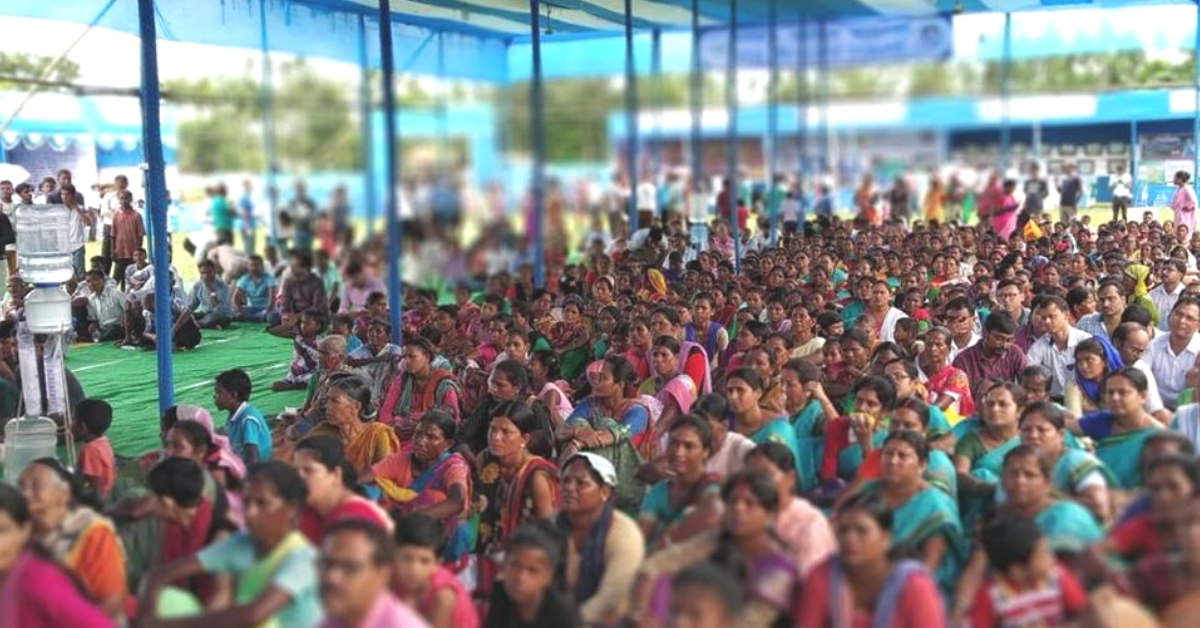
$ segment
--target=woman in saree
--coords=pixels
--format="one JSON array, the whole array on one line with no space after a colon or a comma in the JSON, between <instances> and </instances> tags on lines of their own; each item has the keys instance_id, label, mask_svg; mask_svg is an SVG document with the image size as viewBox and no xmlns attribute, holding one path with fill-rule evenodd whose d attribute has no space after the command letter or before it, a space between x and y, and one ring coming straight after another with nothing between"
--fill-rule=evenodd
<instances>
[{"instance_id":1,"label":"woman in saree","mask_svg":"<svg viewBox=\"0 0 1200 628\"><path fill-rule=\"evenodd\" d=\"M560 375L560 366L557 354L552 349L538 349L531 354L529 362L530 388L547 408L551 424L556 430L564 424L566 419L573 412L574 406L570 395L571 387Z\"/></svg>"},{"instance_id":2,"label":"woman in saree","mask_svg":"<svg viewBox=\"0 0 1200 628\"><path fill-rule=\"evenodd\" d=\"M952 337L948 329L941 327L934 327L927 332L923 366L927 379L925 386L929 393L929 401L954 417L963 418L972 416L975 411L975 403L972 396L970 384L966 373L950 364L949 359ZM949 417L952 423L958 419Z\"/></svg>"},{"instance_id":3,"label":"woman in saree","mask_svg":"<svg viewBox=\"0 0 1200 628\"><path fill-rule=\"evenodd\" d=\"M496 364L487 380L488 394L481 399L456 431L456 445L459 452L471 462L487 449L491 418L499 405L513 401L525 401L539 421L541 428L534 434L530 444L530 450L534 455L550 459L554 457L555 448L554 435L557 430L553 424L546 405L529 390L529 369L514 361L504 361Z\"/></svg>"},{"instance_id":4,"label":"woman in saree","mask_svg":"<svg viewBox=\"0 0 1200 628\"><path fill-rule=\"evenodd\" d=\"M582 372L587 362L588 354L591 348L591 338L592 334L590 325L583 317L583 303L581 298L576 295L570 295L564 302L562 308L562 321L553 324L547 329L546 334L556 352L560 355L562 373L565 379L572 382Z\"/></svg>"},{"instance_id":5,"label":"woman in saree","mask_svg":"<svg viewBox=\"0 0 1200 628\"><path fill-rule=\"evenodd\" d=\"M1089 548L1090 559L1086 565L1096 572L1112 578L1113 558L1119 563L1131 565L1147 557L1172 554L1178 550L1189 500L1200 492L1200 462L1190 454L1167 454L1147 461L1143 470L1149 507L1142 511L1116 521L1109 529L1104 539Z\"/></svg>"},{"instance_id":6,"label":"woman in saree","mask_svg":"<svg viewBox=\"0 0 1200 628\"><path fill-rule=\"evenodd\" d=\"M672 336L659 336L654 342L651 359L655 375L643 381L638 393L645 395L654 395L662 406L661 413L652 428L652 434L648 435L640 452L644 459L653 460L665 447L666 436L675 419L690 412L698 393L693 380L679 370L679 356L680 342Z\"/></svg>"},{"instance_id":7,"label":"woman in saree","mask_svg":"<svg viewBox=\"0 0 1200 628\"><path fill-rule=\"evenodd\" d=\"M1123 275L1124 285L1126 294L1130 295L1127 300L1127 305L1137 305L1143 307L1150 315L1153 328L1159 325L1160 313L1149 295L1148 281L1151 273L1151 267L1141 264L1129 264L1124 268Z\"/></svg>"},{"instance_id":8,"label":"woman in saree","mask_svg":"<svg viewBox=\"0 0 1200 628\"><path fill-rule=\"evenodd\" d=\"M527 404L519 401L509 401L498 405L492 412L488 433L488 449L478 457L478 473L475 484L474 501L479 520L474 552L480 559L480 590L485 595L490 592L496 569L495 555L503 551L504 542L521 524L530 519L552 519L557 510L559 499L558 469L554 463L530 453L528 447L532 435L540 428L541 424Z\"/></svg>"},{"instance_id":9,"label":"woman in saree","mask_svg":"<svg viewBox=\"0 0 1200 628\"><path fill-rule=\"evenodd\" d=\"M56 628L67 626L74 628L110 628L114 625L112 619L94 605L68 573L31 540L33 533L31 514L27 503L15 486L0 484L0 625L25 628Z\"/></svg>"},{"instance_id":10,"label":"woman in saree","mask_svg":"<svg viewBox=\"0 0 1200 628\"><path fill-rule=\"evenodd\" d=\"M1109 374L1104 381L1104 393L1106 410L1092 414L1079 420L1074 430L1077 434L1090 437L1096 444L1096 455L1115 476L1117 489L1137 489L1143 483L1138 465L1142 447L1147 437L1162 429L1162 425L1144 410L1148 387L1148 381L1144 373L1135 368L1126 367Z\"/></svg>"},{"instance_id":11,"label":"woman in saree","mask_svg":"<svg viewBox=\"0 0 1200 628\"><path fill-rule=\"evenodd\" d=\"M633 366L638 380L642 381L652 376L653 372L650 361L650 354L652 350L654 336L651 332L649 317L636 316L628 321L628 349L621 354Z\"/></svg>"},{"instance_id":12,"label":"woman in saree","mask_svg":"<svg viewBox=\"0 0 1200 628\"><path fill-rule=\"evenodd\" d=\"M357 494L357 474L348 464L342 445L335 438L321 436L307 439L298 444L293 456L293 465L300 474L307 487L305 507L300 516L299 529L312 543L319 543L326 529L332 524L345 519L359 519L368 521L385 530L390 530L393 524L387 513L375 503Z\"/></svg>"},{"instance_id":13,"label":"woman in saree","mask_svg":"<svg viewBox=\"0 0 1200 628\"><path fill-rule=\"evenodd\" d=\"M900 558L893 550L896 517L883 495L861 492L845 501L836 513L836 530L839 552L809 574L794 601L792 620L797 628L834 628L876 626L891 628L946 628L945 606L933 575L917 560ZM881 584L880 574L887 574Z\"/></svg>"},{"instance_id":14,"label":"woman in saree","mask_svg":"<svg viewBox=\"0 0 1200 628\"><path fill-rule=\"evenodd\" d=\"M824 490L836 493L841 491L842 483L851 479L856 475L863 462L866 453L881 446L888 433L886 428L887 420L896 404L895 388L889 379L867 375L857 380L849 392L853 402L852 415L840 417L826 424L818 477Z\"/></svg>"},{"instance_id":15,"label":"woman in saree","mask_svg":"<svg viewBox=\"0 0 1200 628\"><path fill-rule=\"evenodd\" d=\"M1191 177L1190 173L1181 170L1176 172L1173 178L1173 183L1177 188L1171 200L1170 205L1174 213L1174 224L1185 226L1189 234L1195 233L1196 227L1197 196L1189 182Z\"/></svg>"},{"instance_id":16,"label":"woman in saree","mask_svg":"<svg viewBox=\"0 0 1200 628\"><path fill-rule=\"evenodd\" d=\"M296 423L299 427L294 433L298 436L323 420L326 401L333 380L353 374L352 370L346 366L346 340L344 336L331 335L323 338L318 342L318 369L316 375L309 380L305 402L296 418Z\"/></svg>"},{"instance_id":17,"label":"woman in saree","mask_svg":"<svg viewBox=\"0 0 1200 628\"><path fill-rule=\"evenodd\" d=\"M326 397L325 422L337 431L337 438L344 447L346 460L355 473L360 473L401 448L401 443L392 427L375 420L375 412L370 400L371 392L369 383L357 376L335 379Z\"/></svg>"},{"instance_id":18,"label":"woman in saree","mask_svg":"<svg viewBox=\"0 0 1200 628\"><path fill-rule=\"evenodd\" d=\"M755 370L764 383L764 392L759 404L766 410L773 413L783 415L785 411L785 404L780 375L777 368L775 355L764 345L759 345L748 351L744 365Z\"/></svg>"},{"instance_id":19,"label":"woman in saree","mask_svg":"<svg viewBox=\"0 0 1200 628\"><path fill-rule=\"evenodd\" d=\"M405 363L401 373L391 381L380 411L381 422L394 426L404 446L409 446L416 421L429 410L440 409L448 412L458 421L460 417L460 387L450 370L431 366L437 352L429 341L421 337L416 337L407 342L403 350Z\"/></svg>"},{"instance_id":20,"label":"woman in saree","mask_svg":"<svg viewBox=\"0 0 1200 628\"><path fill-rule=\"evenodd\" d=\"M764 388L763 380L752 367L739 367L728 374L725 385L733 429L757 444L768 442L778 442L788 447L795 459L800 459L800 453L795 431L785 415L777 414L761 405Z\"/></svg>"},{"instance_id":21,"label":"woman in saree","mask_svg":"<svg viewBox=\"0 0 1200 628\"><path fill-rule=\"evenodd\" d=\"M246 529L205 548L193 555L152 569L147 575L139 603L137 627L142 628L211 628L217 626L233 628L285 626L289 628L310 628L318 624L322 615L317 588L316 551L297 528L306 493L305 483L296 470L280 460L257 464L249 470L243 497L246 507ZM163 588L200 574L231 574L236 582L233 604L224 609L181 618L164 619L154 616Z\"/></svg>"},{"instance_id":22,"label":"woman in saree","mask_svg":"<svg viewBox=\"0 0 1200 628\"><path fill-rule=\"evenodd\" d=\"M812 490L817 485L817 470L820 462L825 422L836 420L839 412L826 394L821 382L823 377L821 370L809 361L802 358L793 358L785 363L781 372L781 383L785 400L785 411L796 435L800 456L796 461L797 489L802 493Z\"/></svg>"},{"instance_id":23,"label":"woman in saree","mask_svg":"<svg viewBox=\"0 0 1200 628\"><path fill-rule=\"evenodd\" d=\"M893 547L900 554L916 558L935 574L939 588L945 594L953 593L955 580L966 556L967 549L956 503L942 490L932 486L923 479L928 460L928 447L922 435L909 431L899 431L888 435L882 447L880 478L863 484L859 492L880 494L894 511L893 530Z\"/></svg>"},{"instance_id":24,"label":"woman in saree","mask_svg":"<svg viewBox=\"0 0 1200 628\"><path fill-rule=\"evenodd\" d=\"M34 461L21 472L17 485L28 504L33 525L33 538L61 565L77 579L87 595L107 614L114 619L121 617L127 588L123 546L110 520L98 514L98 501L94 493L78 474L73 475L55 458L43 458Z\"/></svg>"},{"instance_id":25,"label":"woman in saree","mask_svg":"<svg viewBox=\"0 0 1200 628\"><path fill-rule=\"evenodd\" d=\"M892 413L888 428L889 433L909 431L919 434L930 444L929 426L933 407L917 398L909 397L899 401ZM957 503L957 473L953 462L947 453L930 445L928 459L923 477L927 483L946 492L949 497ZM882 467L882 450L874 447L866 455L853 481L847 488L845 495L848 496L856 491L858 486L879 477Z\"/></svg>"},{"instance_id":26,"label":"woman in saree","mask_svg":"<svg viewBox=\"0 0 1200 628\"><path fill-rule=\"evenodd\" d=\"M406 514L419 512L441 523L445 529L446 542L441 555L443 562L454 564L461 560L469 550L470 531L466 519L471 501L471 467L463 455L451 450L456 434L456 425L449 413L433 410L422 417L415 428L412 451L395 453L376 464L359 476L358 481L363 484L376 484L381 488L385 504Z\"/></svg>"},{"instance_id":27,"label":"woman in saree","mask_svg":"<svg viewBox=\"0 0 1200 628\"><path fill-rule=\"evenodd\" d=\"M998 507L998 514L1015 516L1033 521L1059 559L1071 564L1092 544L1100 541L1104 533L1093 514L1073 500L1056 498L1051 478L1052 468L1050 459L1033 446L1022 444L1011 450L1004 458L1001 478L1004 500ZM972 552L969 563L960 578L954 595L953 616L964 617L974 599L988 566L986 555L981 545Z\"/></svg>"},{"instance_id":28,"label":"woman in saree","mask_svg":"<svg viewBox=\"0 0 1200 628\"><path fill-rule=\"evenodd\" d=\"M1115 479L1105 464L1092 454L1081 449L1068 447L1064 439L1068 433L1064 413L1057 405L1050 402L1038 401L1030 404L1022 411L1019 424L1019 433L1022 444L1036 447L1051 463L1050 483L1053 489L1063 495L1075 500L1088 509L1100 523L1107 523L1111 517L1111 498L1109 488L1115 485Z\"/></svg>"},{"instance_id":29,"label":"woman in saree","mask_svg":"<svg viewBox=\"0 0 1200 628\"><path fill-rule=\"evenodd\" d=\"M765 474L773 480L779 493L779 509L774 522L775 530L792 551L791 555L801 576L805 576L816 566L825 560L836 551L836 543L830 523L823 513L809 502L795 494L796 474L793 458L785 446L778 443L767 443L756 447L746 457L747 467Z\"/></svg>"},{"instance_id":30,"label":"woman in saree","mask_svg":"<svg viewBox=\"0 0 1200 628\"><path fill-rule=\"evenodd\" d=\"M706 470L706 464L712 453L712 428L707 420L695 414L688 414L676 420L670 431L665 459L667 478L657 482L647 491L638 511L638 523L650 548L663 547L680 542L715 526L720 518L719 494L721 478Z\"/></svg>"},{"instance_id":31,"label":"woman in saree","mask_svg":"<svg viewBox=\"0 0 1200 628\"><path fill-rule=\"evenodd\" d=\"M958 472L960 491L989 494L999 478L1004 455L1020 443L1019 430L1020 413L1026 402L1025 391L1018 385L1008 381L981 388L984 395L978 428L962 436L954 448L954 463Z\"/></svg>"},{"instance_id":32,"label":"woman in saree","mask_svg":"<svg viewBox=\"0 0 1200 628\"><path fill-rule=\"evenodd\" d=\"M678 354L678 364L681 371L691 378L699 395L706 394L712 391L711 370L709 358L703 347L695 342L685 340L686 330L682 323L682 318L677 308L663 305L655 308L651 313L649 318L651 329L655 336L671 336L680 342L680 350Z\"/></svg>"},{"instance_id":33,"label":"woman in saree","mask_svg":"<svg viewBox=\"0 0 1200 628\"><path fill-rule=\"evenodd\" d=\"M633 588L634 596L631 615L635 622L647 616L659 624L667 620L671 593L671 578L686 567L709 561L726 570L744 586L742 607L735 624L741 628L768 628L786 623L794 591L800 580L800 574L792 558L792 551L775 534L772 526L782 506L777 485L768 475L759 471L745 470L731 477L719 493L725 509L720 522L687 541L653 554L642 564Z\"/></svg>"},{"instance_id":34,"label":"woman in saree","mask_svg":"<svg viewBox=\"0 0 1200 628\"><path fill-rule=\"evenodd\" d=\"M565 460L577 451L591 451L609 459L618 470L618 508L631 511L641 501L642 487L634 478L641 463L639 452L652 437L657 412L645 404L642 397L630 397L626 394L636 385L635 372L623 357L610 356L604 360L593 363L588 369L588 377L593 393L578 403L563 428L558 430L557 439L561 445L560 459Z\"/></svg>"},{"instance_id":35,"label":"woman in saree","mask_svg":"<svg viewBox=\"0 0 1200 628\"><path fill-rule=\"evenodd\" d=\"M1072 416L1079 417L1087 413L1101 409L1104 405L1101 392L1101 384L1106 376L1124 366L1120 355L1106 339L1097 336L1082 341L1075 347L1074 378L1063 387L1064 407Z\"/></svg>"},{"instance_id":36,"label":"woman in saree","mask_svg":"<svg viewBox=\"0 0 1200 628\"><path fill-rule=\"evenodd\" d=\"M565 539L563 567L556 578L557 589L568 593L579 609L581 618L587 626L614 625L627 613L631 584L645 554L645 541L635 521L615 507L616 470L609 461L593 453L580 452L565 462L561 474L561 509L556 522Z\"/></svg>"}]
</instances>

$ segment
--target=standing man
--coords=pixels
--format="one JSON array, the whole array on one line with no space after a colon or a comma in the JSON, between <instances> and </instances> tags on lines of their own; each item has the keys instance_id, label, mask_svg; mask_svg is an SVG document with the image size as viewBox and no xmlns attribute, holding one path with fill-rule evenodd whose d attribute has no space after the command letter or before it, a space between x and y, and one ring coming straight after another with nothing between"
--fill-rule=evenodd
<instances>
[{"instance_id":1,"label":"standing man","mask_svg":"<svg viewBox=\"0 0 1200 628\"><path fill-rule=\"evenodd\" d=\"M253 182L247 178L243 183L242 193L237 202L237 210L241 219L243 243L243 249L247 257L253 255L255 246L255 232L256 226L254 212L255 208L253 198Z\"/></svg>"},{"instance_id":2,"label":"standing man","mask_svg":"<svg viewBox=\"0 0 1200 628\"><path fill-rule=\"evenodd\" d=\"M82 204L82 197L69 181L69 171L68 174L68 182L62 185L58 193L58 204L64 205L70 213L69 228L69 240L72 247L71 256L73 269L77 278L83 278L85 270L85 248L87 228L92 224L92 217ZM55 204L52 200L50 204Z\"/></svg>"},{"instance_id":3,"label":"standing man","mask_svg":"<svg viewBox=\"0 0 1200 628\"><path fill-rule=\"evenodd\" d=\"M307 194L306 183L298 178L294 186L294 196L288 207L288 216L292 224L293 234L293 248L302 251L311 251L313 246L313 222L316 212L316 202Z\"/></svg>"},{"instance_id":4,"label":"standing man","mask_svg":"<svg viewBox=\"0 0 1200 628\"><path fill-rule=\"evenodd\" d=\"M1132 201L1132 187L1133 183L1131 175L1127 172L1124 163L1116 167L1116 172L1110 177L1109 186L1112 196L1113 221L1127 222L1128 218L1127 213Z\"/></svg>"},{"instance_id":5,"label":"standing man","mask_svg":"<svg viewBox=\"0 0 1200 628\"><path fill-rule=\"evenodd\" d=\"M320 598L326 616L317 628L428 628L428 624L422 617L392 594L390 588L395 547L389 533L371 522L359 519L345 519L331 525L324 534L317 562Z\"/></svg>"},{"instance_id":6,"label":"standing man","mask_svg":"<svg viewBox=\"0 0 1200 628\"><path fill-rule=\"evenodd\" d=\"M102 248L101 255L105 260L104 270L107 275L113 276L112 265L116 257L121 257L113 254L113 223L114 216L122 207L121 195L128 190L128 178L124 175L117 175L114 179L114 190L102 199L100 217L102 225ZM119 279L124 276L122 272L118 272L115 276ZM132 209L132 193L130 199L130 206ZM132 258L131 253L128 258Z\"/></svg>"},{"instance_id":7,"label":"standing man","mask_svg":"<svg viewBox=\"0 0 1200 628\"><path fill-rule=\"evenodd\" d=\"M73 176L70 170L66 169L62 169L57 172L56 178L58 186L58 190L52 190L46 193L45 204L64 204L63 197L67 191L63 188L70 186L70 193L73 197L77 205L81 208L85 208L85 202L83 194L77 191L72 184L73 180ZM42 184L51 184L55 181L47 179Z\"/></svg>"},{"instance_id":8,"label":"standing man","mask_svg":"<svg viewBox=\"0 0 1200 628\"><path fill-rule=\"evenodd\" d=\"M104 227L105 246L110 249L105 255L112 255L116 265L115 278L120 284L122 290L126 290L126 270L134 261L135 252L143 247L145 232L143 217L132 207L133 196L131 191L124 189L113 195L119 197L118 210L109 217L109 223Z\"/></svg>"},{"instance_id":9,"label":"standing man","mask_svg":"<svg viewBox=\"0 0 1200 628\"><path fill-rule=\"evenodd\" d=\"M8 214L10 215L17 202L14 196L14 188L13 183L9 180L0 180L0 213Z\"/></svg>"},{"instance_id":10,"label":"standing man","mask_svg":"<svg viewBox=\"0 0 1200 628\"><path fill-rule=\"evenodd\" d=\"M1083 185L1072 164L1064 164L1063 169L1063 176L1059 183L1060 199L1060 220L1069 226L1075 218L1079 205L1083 197Z\"/></svg>"},{"instance_id":11,"label":"standing man","mask_svg":"<svg viewBox=\"0 0 1200 628\"><path fill-rule=\"evenodd\" d=\"M1044 202L1049 194L1049 189L1045 180L1040 177L1040 166L1034 162L1029 165L1029 177L1024 184L1024 203L1022 209L1027 218L1033 219L1040 215L1044 208Z\"/></svg>"}]
</instances>

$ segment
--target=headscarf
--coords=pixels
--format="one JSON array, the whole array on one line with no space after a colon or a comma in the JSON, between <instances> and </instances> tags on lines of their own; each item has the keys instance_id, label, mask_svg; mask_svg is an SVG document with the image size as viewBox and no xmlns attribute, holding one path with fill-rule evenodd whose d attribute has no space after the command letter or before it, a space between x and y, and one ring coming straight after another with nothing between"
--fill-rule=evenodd
<instances>
[{"instance_id":1,"label":"headscarf","mask_svg":"<svg viewBox=\"0 0 1200 628\"><path fill-rule=\"evenodd\" d=\"M192 405L178 405L175 410L179 421L193 421L203 426L209 434L211 439L218 449L214 461L217 466L226 470L239 480L244 479L247 470L242 459L233 452L228 437L218 434L215 430L211 414L203 407Z\"/></svg>"},{"instance_id":2,"label":"headscarf","mask_svg":"<svg viewBox=\"0 0 1200 628\"><path fill-rule=\"evenodd\" d=\"M1150 267L1140 264L1130 264L1125 267L1124 274L1135 282L1133 296L1135 297L1143 297L1147 295L1149 291L1146 283L1151 271Z\"/></svg>"},{"instance_id":3,"label":"headscarf","mask_svg":"<svg viewBox=\"0 0 1200 628\"><path fill-rule=\"evenodd\" d=\"M666 292L667 286L665 277L661 271L657 269L649 269L646 274L646 287L647 297L653 301L657 301L666 296Z\"/></svg>"},{"instance_id":4,"label":"headscarf","mask_svg":"<svg viewBox=\"0 0 1200 628\"><path fill-rule=\"evenodd\" d=\"M1092 336L1102 347L1108 374L1114 372L1124 367L1123 361L1119 353L1108 340L1100 336ZM1100 398L1101 378L1094 380L1086 379L1079 375L1078 370L1075 371L1076 381L1087 398L1093 402L1098 402Z\"/></svg>"}]
</instances>

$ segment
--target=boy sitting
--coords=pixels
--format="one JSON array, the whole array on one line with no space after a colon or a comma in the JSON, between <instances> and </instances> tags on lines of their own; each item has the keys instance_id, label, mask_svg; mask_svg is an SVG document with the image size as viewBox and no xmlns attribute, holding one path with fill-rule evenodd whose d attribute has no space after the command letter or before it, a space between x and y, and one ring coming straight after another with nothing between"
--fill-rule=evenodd
<instances>
[{"instance_id":1,"label":"boy sitting","mask_svg":"<svg viewBox=\"0 0 1200 628\"><path fill-rule=\"evenodd\" d=\"M72 427L75 437L84 442L78 451L76 466L85 479L94 487L102 500L107 500L113 489L116 477L114 452L110 442L105 435L112 422L112 407L106 402L99 399L84 399L75 408Z\"/></svg>"}]
</instances>

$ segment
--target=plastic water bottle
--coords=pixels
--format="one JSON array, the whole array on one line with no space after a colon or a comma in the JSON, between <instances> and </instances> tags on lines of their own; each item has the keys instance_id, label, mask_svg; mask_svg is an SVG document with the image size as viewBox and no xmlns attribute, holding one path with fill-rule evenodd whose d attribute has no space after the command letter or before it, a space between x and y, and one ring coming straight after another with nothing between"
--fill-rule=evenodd
<instances>
[{"instance_id":1,"label":"plastic water bottle","mask_svg":"<svg viewBox=\"0 0 1200 628\"><path fill-rule=\"evenodd\" d=\"M76 219L64 205L18 205L14 214L14 225L17 235L17 254L21 277L27 282L39 285L59 285L74 276L71 253L81 243L73 242L71 236L71 221Z\"/></svg>"},{"instance_id":2,"label":"plastic water bottle","mask_svg":"<svg viewBox=\"0 0 1200 628\"><path fill-rule=\"evenodd\" d=\"M55 421L46 417L23 417L10 420L5 427L4 480L10 484L15 485L22 470L31 462L40 458L55 457L57 452L58 427Z\"/></svg>"}]
</instances>

